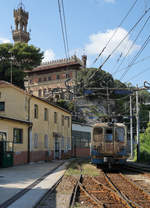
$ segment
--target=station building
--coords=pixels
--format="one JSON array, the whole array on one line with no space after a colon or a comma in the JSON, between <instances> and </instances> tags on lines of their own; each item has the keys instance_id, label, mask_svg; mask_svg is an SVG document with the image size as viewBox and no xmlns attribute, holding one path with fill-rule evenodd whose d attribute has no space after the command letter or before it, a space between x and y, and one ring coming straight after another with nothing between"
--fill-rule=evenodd
<instances>
[{"instance_id":1,"label":"station building","mask_svg":"<svg viewBox=\"0 0 150 208\"><path fill-rule=\"evenodd\" d=\"M45 160L58 159L62 159L71 156L71 135L72 123L71 114L63 108L59 107L33 95L29 94L25 91L9 83L4 81L0 81L0 167L3 162L3 153L13 151L13 165L23 164L33 162Z\"/></svg>"}]
</instances>

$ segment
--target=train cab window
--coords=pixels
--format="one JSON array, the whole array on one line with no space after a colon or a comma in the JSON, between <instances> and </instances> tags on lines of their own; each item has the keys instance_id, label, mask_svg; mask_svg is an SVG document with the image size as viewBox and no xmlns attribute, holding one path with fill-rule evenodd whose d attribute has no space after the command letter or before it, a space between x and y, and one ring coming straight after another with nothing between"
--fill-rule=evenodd
<instances>
[{"instance_id":1,"label":"train cab window","mask_svg":"<svg viewBox=\"0 0 150 208\"><path fill-rule=\"evenodd\" d=\"M101 141L103 136L103 128L95 128L93 134L93 138L95 143L96 142Z\"/></svg>"},{"instance_id":2,"label":"train cab window","mask_svg":"<svg viewBox=\"0 0 150 208\"><path fill-rule=\"evenodd\" d=\"M105 136L105 141L108 142L112 142L113 140L113 133L112 129L106 129Z\"/></svg>"},{"instance_id":3,"label":"train cab window","mask_svg":"<svg viewBox=\"0 0 150 208\"><path fill-rule=\"evenodd\" d=\"M120 142L124 142L125 135L125 131L124 128L116 128L115 131L115 140Z\"/></svg>"}]
</instances>

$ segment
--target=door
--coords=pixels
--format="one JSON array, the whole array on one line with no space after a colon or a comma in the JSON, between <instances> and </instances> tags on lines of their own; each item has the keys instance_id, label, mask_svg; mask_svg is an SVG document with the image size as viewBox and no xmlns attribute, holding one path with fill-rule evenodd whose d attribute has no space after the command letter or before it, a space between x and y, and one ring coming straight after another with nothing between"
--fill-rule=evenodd
<instances>
[{"instance_id":1,"label":"door","mask_svg":"<svg viewBox=\"0 0 150 208\"><path fill-rule=\"evenodd\" d=\"M5 151L5 147L6 145L4 141L7 141L7 133L5 132L0 131L0 168L2 166L4 153Z\"/></svg>"},{"instance_id":2,"label":"door","mask_svg":"<svg viewBox=\"0 0 150 208\"><path fill-rule=\"evenodd\" d=\"M111 128L106 128L105 131L105 153L108 154L112 154L114 152L113 137L113 129Z\"/></svg>"}]
</instances>

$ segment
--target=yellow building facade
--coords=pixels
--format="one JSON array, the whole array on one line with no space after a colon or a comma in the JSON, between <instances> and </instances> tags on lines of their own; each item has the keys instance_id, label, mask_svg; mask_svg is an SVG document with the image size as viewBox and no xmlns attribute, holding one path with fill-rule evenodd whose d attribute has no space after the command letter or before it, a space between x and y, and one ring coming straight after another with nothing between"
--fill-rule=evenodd
<instances>
[{"instance_id":1,"label":"yellow building facade","mask_svg":"<svg viewBox=\"0 0 150 208\"><path fill-rule=\"evenodd\" d=\"M29 162L54 159L60 159L71 156L71 114L67 111L59 107L49 103L39 98L34 96L27 93L23 90L9 83L0 80L0 134L6 135L6 140L12 142L13 146L14 156L14 165L19 164L23 164Z\"/></svg>"}]
</instances>

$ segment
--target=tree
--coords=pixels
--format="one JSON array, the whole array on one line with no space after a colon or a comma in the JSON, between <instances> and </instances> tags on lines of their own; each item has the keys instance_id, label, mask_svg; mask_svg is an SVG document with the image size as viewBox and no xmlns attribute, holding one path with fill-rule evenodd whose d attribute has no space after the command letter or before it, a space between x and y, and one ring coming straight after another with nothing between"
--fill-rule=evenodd
<instances>
[{"instance_id":1,"label":"tree","mask_svg":"<svg viewBox=\"0 0 150 208\"><path fill-rule=\"evenodd\" d=\"M39 48L37 48L32 45L29 46L28 44L24 43L18 43L14 44L14 45L10 43L5 43L7 44L0 44L0 79L3 80L10 82L11 78L11 70L12 72L12 78L13 82L12 83L22 88L24 88L24 79L26 75L25 71L30 70L35 67L39 65L40 65L41 61L43 57L43 52L41 52Z\"/></svg>"}]
</instances>

